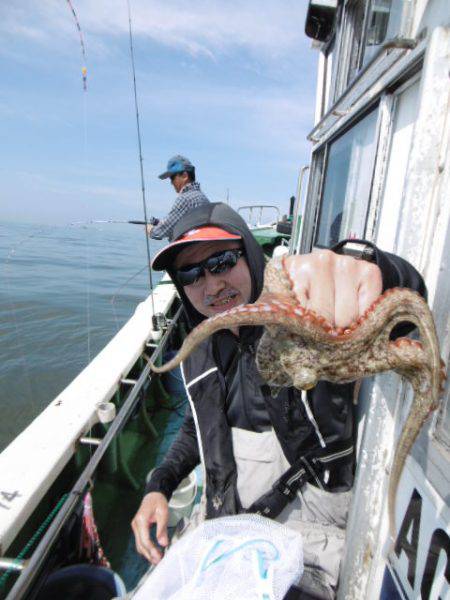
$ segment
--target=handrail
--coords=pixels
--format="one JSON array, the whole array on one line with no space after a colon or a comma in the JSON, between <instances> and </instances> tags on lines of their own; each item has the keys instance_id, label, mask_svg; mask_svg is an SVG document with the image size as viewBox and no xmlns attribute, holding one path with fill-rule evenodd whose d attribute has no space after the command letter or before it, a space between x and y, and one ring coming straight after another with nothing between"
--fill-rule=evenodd
<instances>
[{"instance_id":1,"label":"handrail","mask_svg":"<svg viewBox=\"0 0 450 600\"><path fill-rule=\"evenodd\" d=\"M87 465L70 492L68 497L33 554L24 570L21 574L5 600L20 600L30 591L34 580L48 555L57 537L80 498L89 486L94 472L112 440L123 428L129 416L133 411L140 399L139 393L150 374L150 366L146 363L136 383L132 388L122 407ZM152 353L151 361L155 362L164 348L171 333L180 317L183 307L180 306L158 345Z\"/></svg>"},{"instance_id":2,"label":"handrail","mask_svg":"<svg viewBox=\"0 0 450 600\"><path fill-rule=\"evenodd\" d=\"M280 219L280 211L277 205L252 205L242 206L237 209L239 213L245 210L249 210L250 212L249 218L247 222L251 227L252 225L253 209L259 209L259 215L256 222L256 226L261 226L261 221L263 209L275 209L277 215L276 220L279 221Z\"/></svg>"}]
</instances>

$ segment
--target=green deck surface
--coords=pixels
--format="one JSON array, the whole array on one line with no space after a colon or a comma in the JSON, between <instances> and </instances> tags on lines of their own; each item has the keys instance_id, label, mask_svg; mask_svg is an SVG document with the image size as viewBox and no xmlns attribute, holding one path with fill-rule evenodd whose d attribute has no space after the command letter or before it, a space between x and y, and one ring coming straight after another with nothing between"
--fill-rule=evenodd
<instances>
[{"instance_id":1,"label":"green deck surface","mask_svg":"<svg viewBox=\"0 0 450 600\"><path fill-rule=\"evenodd\" d=\"M277 232L274 228L269 227L263 228L252 230L252 233L258 243L263 247L268 245L272 246L280 244L283 239L288 240L290 239L290 235L285 234Z\"/></svg>"},{"instance_id":2,"label":"green deck surface","mask_svg":"<svg viewBox=\"0 0 450 600\"><path fill-rule=\"evenodd\" d=\"M186 397L173 395L170 401L172 408L156 404L155 410L148 414L158 433L158 439L153 438L142 426L142 422L138 412L120 438L120 450L122 458L133 478L140 486L135 490L124 472L119 468L115 475L100 472L93 491L95 516L104 551L113 569L122 577L128 590L132 589L149 567L148 562L137 554L130 523L139 506L143 496L146 476L151 469L159 465L181 426L185 409Z\"/></svg>"}]
</instances>

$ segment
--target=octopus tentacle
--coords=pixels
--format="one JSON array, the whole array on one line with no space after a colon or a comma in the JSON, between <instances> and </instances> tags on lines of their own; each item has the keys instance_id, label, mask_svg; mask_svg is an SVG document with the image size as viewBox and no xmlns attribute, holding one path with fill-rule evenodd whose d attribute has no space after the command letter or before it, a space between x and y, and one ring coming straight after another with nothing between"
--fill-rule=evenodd
<instances>
[{"instance_id":1,"label":"octopus tentacle","mask_svg":"<svg viewBox=\"0 0 450 600\"><path fill-rule=\"evenodd\" d=\"M288 304L277 300L271 301L268 297L266 301L259 301L253 304L241 305L218 314L204 321L191 332L185 339L181 348L176 356L168 362L163 365L158 367L149 361L151 367L154 372L159 373L170 371L179 365L202 342L218 330L242 326L278 325L286 327L292 318L293 314Z\"/></svg>"},{"instance_id":2,"label":"octopus tentacle","mask_svg":"<svg viewBox=\"0 0 450 600\"><path fill-rule=\"evenodd\" d=\"M408 320L414 322L419 331L422 343L406 338L400 338L397 342L397 347L404 348L402 365L394 369L409 380L414 390L414 396L412 404L397 445L391 471L388 493L388 510L391 536L394 540L396 534L395 517L395 501L401 474L407 457L419 433L431 412L437 408L441 385L441 360L437 336L432 315L426 303L419 296L415 313L408 315ZM412 370L404 370L412 361L416 361L416 368Z\"/></svg>"}]
</instances>

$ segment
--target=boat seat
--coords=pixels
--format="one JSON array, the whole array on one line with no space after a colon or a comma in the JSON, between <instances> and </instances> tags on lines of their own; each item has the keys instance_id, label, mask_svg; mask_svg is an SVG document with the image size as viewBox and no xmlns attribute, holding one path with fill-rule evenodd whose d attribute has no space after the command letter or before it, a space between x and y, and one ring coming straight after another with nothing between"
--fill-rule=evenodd
<instances>
[{"instance_id":1,"label":"boat seat","mask_svg":"<svg viewBox=\"0 0 450 600\"><path fill-rule=\"evenodd\" d=\"M126 594L126 589L120 577L110 569L98 566L86 564L79 564L62 568L50 574L36 597L36 600L76 600L110 600L118 596L122 596Z\"/></svg>"}]
</instances>

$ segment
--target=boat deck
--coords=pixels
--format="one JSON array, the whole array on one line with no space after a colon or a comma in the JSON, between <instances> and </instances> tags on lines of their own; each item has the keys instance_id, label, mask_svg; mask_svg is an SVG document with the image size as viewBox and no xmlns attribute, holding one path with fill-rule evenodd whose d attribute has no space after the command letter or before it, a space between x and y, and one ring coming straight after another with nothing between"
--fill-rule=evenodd
<instances>
[{"instance_id":1,"label":"boat deck","mask_svg":"<svg viewBox=\"0 0 450 600\"><path fill-rule=\"evenodd\" d=\"M177 433L183 420L187 399L183 390L172 381L178 377L177 372L167 374L163 380L171 398L163 398L154 390L149 400L150 404L148 413L158 434L157 438L153 437L147 429L143 428L139 411L134 416L134 420L121 435L120 443L123 461L127 465L128 473L122 469L118 483L117 475L110 476L106 473L100 473L92 493L93 497L95 516L104 551L113 568L122 578L128 590L134 587L149 566L147 561L136 553L134 537L130 524L142 500L146 478L149 471L160 464Z\"/></svg>"}]
</instances>

